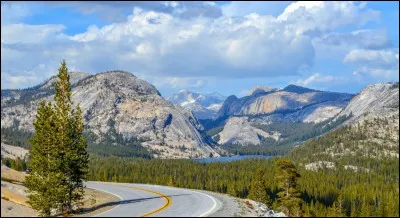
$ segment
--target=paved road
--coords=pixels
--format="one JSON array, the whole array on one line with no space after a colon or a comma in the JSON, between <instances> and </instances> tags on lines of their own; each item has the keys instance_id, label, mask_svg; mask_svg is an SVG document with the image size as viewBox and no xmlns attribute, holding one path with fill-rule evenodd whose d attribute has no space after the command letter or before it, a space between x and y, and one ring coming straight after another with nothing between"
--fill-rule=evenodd
<instances>
[{"instance_id":1,"label":"paved road","mask_svg":"<svg viewBox=\"0 0 400 218\"><path fill-rule=\"evenodd\" d=\"M120 183L86 182L87 187L107 192L118 196L121 200L118 202L112 202L117 206L110 210L100 214L97 214L96 217L137 217L141 216L162 217L174 217L178 216L187 217L200 217L209 216L216 212L223 204L217 199L209 195L197 191L185 189L153 185L122 183Z\"/></svg>"}]
</instances>

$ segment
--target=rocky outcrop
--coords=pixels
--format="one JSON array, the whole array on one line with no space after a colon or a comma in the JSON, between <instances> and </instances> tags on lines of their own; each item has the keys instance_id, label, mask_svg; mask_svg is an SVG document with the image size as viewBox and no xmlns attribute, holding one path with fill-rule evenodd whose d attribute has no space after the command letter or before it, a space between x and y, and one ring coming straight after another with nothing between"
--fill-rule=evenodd
<instances>
[{"instance_id":1,"label":"rocky outcrop","mask_svg":"<svg viewBox=\"0 0 400 218\"><path fill-rule=\"evenodd\" d=\"M358 122L358 121L372 117L376 117L378 116L383 117L398 113L399 109L399 82L395 83L379 83L370 85L365 88L351 100L349 104L337 115L339 116L348 115L352 114L352 116L345 124Z\"/></svg>"},{"instance_id":2,"label":"rocky outcrop","mask_svg":"<svg viewBox=\"0 0 400 218\"><path fill-rule=\"evenodd\" d=\"M275 89L268 89L268 92L263 91L253 92L251 96L247 96L238 99L234 96L230 96L224 103L218 112L216 119L223 117L236 116L243 116L252 115L267 116L273 114L293 114L286 117L289 119L301 120L305 122L319 122L328 118L333 117L349 102L352 97L351 94L342 93L326 92L304 88L298 86L290 85L281 90ZM260 89L255 89L256 91Z\"/></svg>"},{"instance_id":3,"label":"rocky outcrop","mask_svg":"<svg viewBox=\"0 0 400 218\"><path fill-rule=\"evenodd\" d=\"M320 103L305 107L303 109L290 113L277 113L269 115L252 118L252 122L260 124L267 124L279 122L292 122L315 123L319 123L334 117L343 110L343 108L347 105L348 101L342 101L329 101Z\"/></svg>"},{"instance_id":4,"label":"rocky outcrop","mask_svg":"<svg viewBox=\"0 0 400 218\"><path fill-rule=\"evenodd\" d=\"M227 144L225 143L233 144L240 143L238 144L247 145L251 144L253 145L257 145L261 143L262 138L272 138L275 140L279 140L280 134L276 132L269 133L262 130L254 127L250 125L247 117L233 117L228 120L223 129L218 135L219 137L218 144Z\"/></svg>"},{"instance_id":5,"label":"rocky outcrop","mask_svg":"<svg viewBox=\"0 0 400 218\"><path fill-rule=\"evenodd\" d=\"M17 159L18 157L22 159L25 158L29 151L23 148L15 146L13 146L1 143L1 157L5 157L13 159Z\"/></svg>"},{"instance_id":6,"label":"rocky outcrop","mask_svg":"<svg viewBox=\"0 0 400 218\"><path fill-rule=\"evenodd\" d=\"M233 114L240 109L241 105L242 106L240 101L235 95L231 95L226 99L218 111L214 118L216 119L221 118L222 118L228 115ZM241 98L243 99L247 98L245 97Z\"/></svg>"},{"instance_id":7,"label":"rocky outcrop","mask_svg":"<svg viewBox=\"0 0 400 218\"><path fill-rule=\"evenodd\" d=\"M94 75L82 76L83 79L74 82L72 89L72 99L75 104L80 104L84 114L87 129L96 135L101 138L111 130L111 122L117 133L121 133L124 137L128 138L133 136L146 141L141 144L149 149L158 151L156 157L167 158L171 158L208 157L212 152L214 156L219 156L212 148L204 143L199 131L202 127L192 113L163 99L158 91L152 84L140 79L129 73L120 71L114 71ZM1 127L7 127L13 125L14 120L19 121L19 129L33 131L33 122L35 118L37 108L41 100L52 101L55 96L51 93L41 97L24 100L16 100L12 105L1 108ZM40 87L35 88L38 90L49 84L51 79Z\"/></svg>"},{"instance_id":8,"label":"rocky outcrop","mask_svg":"<svg viewBox=\"0 0 400 218\"><path fill-rule=\"evenodd\" d=\"M311 163L305 165L305 169L307 170L318 171L320 169L326 168L331 169L336 169L335 163L326 161L320 161Z\"/></svg>"},{"instance_id":9,"label":"rocky outcrop","mask_svg":"<svg viewBox=\"0 0 400 218\"><path fill-rule=\"evenodd\" d=\"M192 111L198 119L211 119L219 109L226 97L218 93L198 93L190 92L186 90L181 90L180 92L167 97L167 100L175 104L179 105Z\"/></svg>"}]
</instances>

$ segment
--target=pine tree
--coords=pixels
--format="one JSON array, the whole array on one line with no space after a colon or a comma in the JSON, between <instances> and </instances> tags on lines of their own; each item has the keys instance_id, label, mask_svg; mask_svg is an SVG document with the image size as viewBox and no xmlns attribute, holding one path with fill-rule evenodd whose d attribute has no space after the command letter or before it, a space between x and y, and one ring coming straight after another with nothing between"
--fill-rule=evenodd
<instances>
[{"instance_id":1,"label":"pine tree","mask_svg":"<svg viewBox=\"0 0 400 218\"><path fill-rule=\"evenodd\" d=\"M300 176L297 172L296 168L290 160L284 159L280 159L275 161L275 178L279 190L278 195L278 201L280 205L280 210L289 216L302 216L302 211L301 207L303 202L300 198L300 193L296 190L297 180Z\"/></svg>"},{"instance_id":2,"label":"pine tree","mask_svg":"<svg viewBox=\"0 0 400 218\"><path fill-rule=\"evenodd\" d=\"M328 210L328 215L326 216L333 217L342 217L344 216L341 206L341 199L338 198Z\"/></svg>"},{"instance_id":3,"label":"pine tree","mask_svg":"<svg viewBox=\"0 0 400 218\"><path fill-rule=\"evenodd\" d=\"M170 186L176 186L175 181L171 175L170 175L168 179L168 181L167 185Z\"/></svg>"},{"instance_id":4,"label":"pine tree","mask_svg":"<svg viewBox=\"0 0 400 218\"><path fill-rule=\"evenodd\" d=\"M68 71L64 59L59 69L58 78L57 82L55 84L55 92L54 102L55 100L54 110L55 129L56 141L58 145L60 160L63 163L60 167L61 172L67 177L63 182L64 185L68 186L68 191L62 200L63 204L61 210L64 211L66 207L68 207L70 201L72 185L70 181L72 180L72 173L70 167L71 163L69 159L73 154L72 148L71 150L72 142L69 134L73 134L71 117L72 115L72 103L70 98L71 94Z\"/></svg>"},{"instance_id":5,"label":"pine tree","mask_svg":"<svg viewBox=\"0 0 400 218\"><path fill-rule=\"evenodd\" d=\"M249 193L249 198L256 201L266 204L270 204L272 202L271 201L267 192L266 186L264 178L265 172L262 168L258 168L254 174L253 178L251 182Z\"/></svg>"},{"instance_id":6,"label":"pine tree","mask_svg":"<svg viewBox=\"0 0 400 218\"><path fill-rule=\"evenodd\" d=\"M44 216L50 216L53 208L57 208L63 203L60 200L67 190L67 186L62 183L65 178L63 174L59 171L60 162L58 158L58 152L57 145L54 143L55 137L53 133L54 125L53 119L54 113L53 114L51 103L46 104L43 100L39 106L34 124L35 129L35 133L30 140L33 148L29 151L30 161L28 165L32 170L30 174L26 177L25 184L27 186L29 194L29 202L33 209L37 210Z\"/></svg>"},{"instance_id":7,"label":"pine tree","mask_svg":"<svg viewBox=\"0 0 400 218\"><path fill-rule=\"evenodd\" d=\"M58 75L58 80L55 85L56 94L54 99L56 103L54 107L56 120L57 137L60 150L60 157L63 163L62 171L67 178L66 183L68 186L68 192L64 200L65 209L71 211L74 203L78 203L82 198L84 193L83 186L83 180L87 174L88 162L88 155L86 151L87 145L83 135L84 126L82 116L82 112L78 104L76 111L72 109L73 102L71 100L71 90L68 71L65 60L63 60Z\"/></svg>"},{"instance_id":8,"label":"pine tree","mask_svg":"<svg viewBox=\"0 0 400 218\"><path fill-rule=\"evenodd\" d=\"M59 69L58 80L55 85L54 108L50 103L46 106L43 101L38 111L37 118L34 124L36 133L31 140L32 146L31 159L32 176L28 178L28 187L33 194L29 198L44 215L50 215L51 209L58 209L62 212L71 212L73 205L79 204L84 194L84 189L83 181L86 177L88 168L88 155L86 151L87 145L83 135L84 126L81 109L78 104L76 111L72 109L73 104L71 100L71 91L68 72L64 59ZM46 161L40 160L46 157Z\"/></svg>"},{"instance_id":9,"label":"pine tree","mask_svg":"<svg viewBox=\"0 0 400 218\"><path fill-rule=\"evenodd\" d=\"M232 195L230 196L237 197L238 195L237 186L235 181L234 181L230 183L229 183L227 187L227 194Z\"/></svg>"},{"instance_id":10,"label":"pine tree","mask_svg":"<svg viewBox=\"0 0 400 218\"><path fill-rule=\"evenodd\" d=\"M82 112L79 105L78 105L73 117L71 121L70 132L70 136L68 137L72 139L72 144L68 147L67 152L68 167L67 169L70 176L68 198L67 205L69 210L72 210L72 204L75 202L79 202L83 197L84 192L83 185L83 181L86 177L88 168L88 155L86 151L87 145L83 135L84 126L82 116Z\"/></svg>"}]
</instances>

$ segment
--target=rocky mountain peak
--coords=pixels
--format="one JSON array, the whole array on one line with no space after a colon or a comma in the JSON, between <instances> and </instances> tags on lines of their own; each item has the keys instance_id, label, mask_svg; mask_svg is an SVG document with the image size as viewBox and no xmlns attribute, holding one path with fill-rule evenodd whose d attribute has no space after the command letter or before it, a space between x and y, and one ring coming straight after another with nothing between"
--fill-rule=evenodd
<instances>
[{"instance_id":1,"label":"rocky mountain peak","mask_svg":"<svg viewBox=\"0 0 400 218\"><path fill-rule=\"evenodd\" d=\"M218 110L222 104L226 97L220 94L215 92L211 93L203 93L191 92L187 90L180 90L179 92L167 97L167 100L173 103L181 106L190 110L200 119L207 119L212 117Z\"/></svg>"},{"instance_id":2,"label":"rocky mountain peak","mask_svg":"<svg viewBox=\"0 0 400 218\"><path fill-rule=\"evenodd\" d=\"M208 157L211 153L215 156L220 156L209 145L205 144L200 133L202 127L192 113L163 99L157 89L151 84L125 71L109 71L104 73L94 74L71 74L71 77L78 76L84 77L73 84L71 88L72 93L71 97L74 104L80 104L84 115L86 128L100 140L111 132L115 132L128 139L133 137L142 140L142 145L150 151L155 151L155 157L168 158ZM44 90L29 90L19 90L18 94L22 98L14 98L3 103L3 91L2 89L1 127L10 127L17 121L19 130L33 131L33 123L37 108L42 100L53 101L55 92ZM49 79L45 84L52 84ZM53 85L56 78L53 78Z\"/></svg>"},{"instance_id":3,"label":"rocky mountain peak","mask_svg":"<svg viewBox=\"0 0 400 218\"><path fill-rule=\"evenodd\" d=\"M258 94L263 93L274 91L276 91L279 89L267 86L255 86L257 87L253 87L251 91L250 90L249 95L254 95Z\"/></svg>"},{"instance_id":4,"label":"rocky mountain peak","mask_svg":"<svg viewBox=\"0 0 400 218\"><path fill-rule=\"evenodd\" d=\"M238 99L235 95L230 95L230 97L229 95L225 101L228 102Z\"/></svg>"},{"instance_id":5,"label":"rocky mountain peak","mask_svg":"<svg viewBox=\"0 0 400 218\"><path fill-rule=\"evenodd\" d=\"M155 95L162 96L158 91L155 86L139 78L128 72L124 71L114 70L116 71L109 71L97 74L91 75L79 81L75 86L83 86L83 85L87 86L91 84L93 86L98 86L100 85L113 91L114 92L120 92L125 94L136 95Z\"/></svg>"},{"instance_id":6,"label":"rocky mountain peak","mask_svg":"<svg viewBox=\"0 0 400 218\"><path fill-rule=\"evenodd\" d=\"M90 74L76 71L71 71L70 73L69 71L70 81L71 85L73 85L80 81L81 80L89 76L90 76ZM39 86L40 88L38 89L49 89L53 87L57 79L57 75L53 76L40 85Z\"/></svg>"},{"instance_id":7,"label":"rocky mountain peak","mask_svg":"<svg viewBox=\"0 0 400 218\"><path fill-rule=\"evenodd\" d=\"M398 113L399 109L399 88L398 83L376 83L378 84L369 85L360 92L360 93L353 97L349 104L348 104L338 116L347 116L351 114L354 116L346 122L353 123L358 121L369 117L380 116L384 116L389 115L394 113Z\"/></svg>"},{"instance_id":8,"label":"rocky mountain peak","mask_svg":"<svg viewBox=\"0 0 400 218\"><path fill-rule=\"evenodd\" d=\"M302 94L310 92L320 92L320 91L307 88L291 84L282 89L282 91L290 92L300 94Z\"/></svg>"}]
</instances>

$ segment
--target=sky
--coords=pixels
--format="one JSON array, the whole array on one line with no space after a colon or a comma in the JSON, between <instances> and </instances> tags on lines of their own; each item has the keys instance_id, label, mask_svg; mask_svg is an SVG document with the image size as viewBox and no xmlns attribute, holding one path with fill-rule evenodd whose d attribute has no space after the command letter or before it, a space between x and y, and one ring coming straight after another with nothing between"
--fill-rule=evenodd
<instances>
[{"instance_id":1,"label":"sky","mask_svg":"<svg viewBox=\"0 0 400 218\"><path fill-rule=\"evenodd\" d=\"M56 74L61 61L65 58L69 70L93 74L113 70L125 70L155 85L164 97L184 89L196 92L216 92L226 95L246 96L253 86L270 86L280 88L293 84L315 89L340 92L357 93L367 85L382 82L399 82L399 2L330 2L326 1L298 2L172 2L7 2L1 1L1 89L26 88L36 85Z\"/></svg>"}]
</instances>

